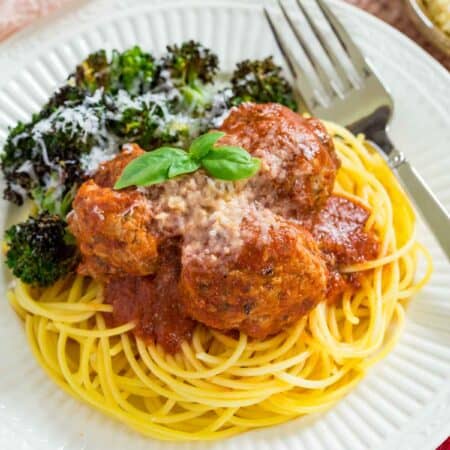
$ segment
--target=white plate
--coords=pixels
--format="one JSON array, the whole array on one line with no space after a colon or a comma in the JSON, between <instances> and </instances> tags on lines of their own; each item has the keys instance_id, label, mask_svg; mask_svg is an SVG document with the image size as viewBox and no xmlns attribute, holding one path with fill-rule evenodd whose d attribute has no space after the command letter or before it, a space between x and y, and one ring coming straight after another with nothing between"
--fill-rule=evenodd
<instances>
[{"instance_id":1,"label":"white plate","mask_svg":"<svg viewBox=\"0 0 450 450\"><path fill-rule=\"evenodd\" d=\"M425 227L419 226L418 238L430 248L435 262L435 272L431 282L410 305L406 328L397 347L386 359L377 365L353 392L326 414L239 436L222 442L177 444L150 441L73 399L53 385L34 360L27 345L21 324L5 301L0 301L0 450L45 450L202 449L348 450L371 449L435 449L450 433L450 276L448 263ZM150 1L101 0L87 3L21 34L0 46L0 142L5 139L8 125L12 125L19 119L26 120L32 111L36 111L87 52L103 47L125 48L137 43L157 53L167 44L190 38L199 39L218 53L225 68L246 57L260 57L277 52L258 2L216 1ZM392 126L392 138L419 169L446 207L450 209L450 78L447 72L412 42L376 19L342 3L334 1L333 7L351 31L357 42L370 57L395 98L396 110ZM0 233L12 211L3 201L0 205ZM6 291L6 280L0 277L0 291Z\"/></svg>"}]
</instances>

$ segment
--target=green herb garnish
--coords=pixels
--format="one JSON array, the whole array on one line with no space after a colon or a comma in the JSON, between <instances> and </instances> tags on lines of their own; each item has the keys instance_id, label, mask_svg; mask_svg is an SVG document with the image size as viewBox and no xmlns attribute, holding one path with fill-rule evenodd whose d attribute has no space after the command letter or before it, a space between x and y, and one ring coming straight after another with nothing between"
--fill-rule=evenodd
<instances>
[{"instance_id":1,"label":"green herb garnish","mask_svg":"<svg viewBox=\"0 0 450 450\"><path fill-rule=\"evenodd\" d=\"M180 175L194 172L202 167L211 177L224 180L239 180L253 176L260 169L260 160L251 156L244 148L236 146L222 146L214 147L215 143L226 134L219 132L209 132L195 139L191 144L187 152L181 149L172 147L162 147L142 155L132 161L126 166L113 188L120 189L132 186L148 186L162 182Z\"/></svg>"}]
</instances>

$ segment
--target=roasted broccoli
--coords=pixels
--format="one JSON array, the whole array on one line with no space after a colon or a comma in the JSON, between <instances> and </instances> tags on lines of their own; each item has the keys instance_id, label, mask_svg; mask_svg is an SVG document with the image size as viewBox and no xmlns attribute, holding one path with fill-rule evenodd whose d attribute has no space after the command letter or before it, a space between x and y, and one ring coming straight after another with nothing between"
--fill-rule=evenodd
<instances>
[{"instance_id":1,"label":"roasted broccoli","mask_svg":"<svg viewBox=\"0 0 450 450\"><path fill-rule=\"evenodd\" d=\"M153 148L157 143L155 132L158 126L159 115L161 114L158 106L153 103L149 104L145 102L135 101L133 105L121 111L116 109L114 99L112 99L110 106L110 116L108 120L108 128L123 141L133 142L137 143L143 148L149 150Z\"/></svg>"},{"instance_id":2,"label":"roasted broccoli","mask_svg":"<svg viewBox=\"0 0 450 450\"><path fill-rule=\"evenodd\" d=\"M93 92L99 88L102 87L106 89L109 88L110 80L110 68L105 50L100 50L91 54L82 62L76 67L75 78L76 85L81 88Z\"/></svg>"},{"instance_id":3,"label":"roasted broccoli","mask_svg":"<svg viewBox=\"0 0 450 450\"><path fill-rule=\"evenodd\" d=\"M149 104L144 103L135 108L129 108L120 113L115 113L108 123L109 128L124 142L133 142L138 143L144 150L151 150L163 144L174 143L183 144L189 142L189 137L192 130L190 119L186 114L169 112L169 105L159 102L153 102Z\"/></svg>"},{"instance_id":4,"label":"roasted broccoli","mask_svg":"<svg viewBox=\"0 0 450 450\"><path fill-rule=\"evenodd\" d=\"M218 57L208 49L204 47L199 43L191 40L182 44L181 46L175 45L171 46L167 46L167 54L163 59L163 65L164 69L169 70L173 79L178 80L183 85L192 85L200 81L204 83L212 83L217 72L218 68Z\"/></svg>"},{"instance_id":5,"label":"roasted broccoli","mask_svg":"<svg viewBox=\"0 0 450 450\"><path fill-rule=\"evenodd\" d=\"M86 96L90 95L89 91L80 87L67 84L62 87L55 92L43 108L39 114L39 119L45 118L51 115L58 107L65 106L74 106L78 105L82 103Z\"/></svg>"},{"instance_id":6,"label":"roasted broccoli","mask_svg":"<svg viewBox=\"0 0 450 450\"><path fill-rule=\"evenodd\" d=\"M171 46L167 46L167 55L163 57L160 63L160 81L163 80L167 83L167 77L171 80L174 87L180 91L185 104L190 107L192 111L203 111L211 101L211 94L206 85L213 82L218 70L218 57L199 43L192 40L184 43L180 46L175 45Z\"/></svg>"},{"instance_id":7,"label":"roasted broccoli","mask_svg":"<svg viewBox=\"0 0 450 450\"><path fill-rule=\"evenodd\" d=\"M35 144L30 133L34 125L37 121L38 117L34 116L31 122L27 124L20 122L11 130L0 157L0 165L5 179L6 185L4 192L4 198L18 205L22 205L26 197L29 196L35 182L34 168L32 168L32 163L27 165L26 161L31 157ZM24 170L30 166L29 174Z\"/></svg>"},{"instance_id":8,"label":"roasted broccoli","mask_svg":"<svg viewBox=\"0 0 450 450\"><path fill-rule=\"evenodd\" d=\"M116 94L122 88L131 94L136 95L146 92L153 86L157 69L154 59L149 53L145 53L137 46L132 48L121 53L116 50L113 51L111 61L109 62L105 51L101 50L90 55L76 68L75 78L75 82L78 87L89 90L91 93L102 87L106 93Z\"/></svg>"},{"instance_id":9,"label":"roasted broccoli","mask_svg":"<svg viewBox=\"0 0 450 450\"><path fill-rule=\"evenodd\" d=\"M13 226L6 231L5 240L8 247L6 255L6 263L16 277L20 278L24 283L41 286L48 286L74 269L78 260L77 247L70 243L71 236L67 234L65 222L57 216L46 213L42 213L35 217L30 217L27 221Z\"/></svg>"},{"instance_id":10,"label":"roasted broccoli","mask_svg":"<svg viewBox=\"0 0 450 450\"><path fill-rule=\"evenodd\" d=\"M46 210L64 216L69 209L75 186L82 181L85 175L85 169L82 164L82 156L90 153L93 147L111 147L111 139L105 127L105 109L100 95L81 98L75 97L75 91L68 88L56 94L39 115L35 115L29 124L20 123L10 132L0 158L0 165L6 181L4 198L21 206L26 198L33 198L41 210Z\"/></svg>"},{"instance_id":11,"label":"roasted broccoli","mask_svg":"<svg viewBox=\"0 0 450 450\"><path fill-rule=\"evenodd\" d=\"M136 46L122 53L113 51L110 69L110 91L114 92L120 89L124 89L131 94L141 94L148 91L152 87L154 83L156 72L156 65L153 57L148 53L143 52L138 46Z\"/></svg>"},{"instance_id":12,"label":"roasted broccoli","mask_svg":"<svg viewBox=\"0 0 450 450\"><path fill-rule=\"evenodd\" d=\"M79 136L71 136L61 131L57 131L53 134L49 133L36 138L33 134L33 125L20 124L10 133L4 148L4 152L1 156L1 166L6 182L6 187L4 191L4 198L21 206L26 198L34 199L40 208L63 215L68 212L71 200L66 196L71 192L73 186L81 181L84 176L80 161L80 154L90 150L89 138L85 143Z\"/></svg>"},{"instance_id":13,"label":"roasted broccoli","mask_svg":"<svg viewBox=\"0 0 450 450\"><path fill-rule=\"evenodd\" d=\"M237 67L232 76L231 81L233 95L231 99L231 105L237 105L244 102L251 102L262 103L273 102L282 104L294 110L298 109L294 96L292 88L288 82L281 74L281 67L276 65L271 56L261 60L245 60L237 64Z\"/></svg>"}]
</instances>

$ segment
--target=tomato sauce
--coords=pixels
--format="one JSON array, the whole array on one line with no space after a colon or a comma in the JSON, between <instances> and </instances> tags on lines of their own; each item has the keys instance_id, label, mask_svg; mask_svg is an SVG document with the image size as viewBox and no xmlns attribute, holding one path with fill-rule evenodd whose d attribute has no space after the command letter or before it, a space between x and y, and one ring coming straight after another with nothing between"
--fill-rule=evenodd
<instances>
[{"instance_id":1,"label":"tomato sauce","mask_svg":"<svg viewBox=\"0 0 450 450\"><path fill-rule=\"evenodd\" d=\"M324 206L316 212L300 219L300 221L312 234L322 251L333 258L333 260L338 266L354 264L373 259L376 257L379 251L379 243L375 236L371 233L365 230L366 223L370 215L370 211L366 207L359 203L340 195L332 195L327 200Z\"/></svg>"},{"instance_id":2,"label":"tomato sauce","mask_svg":"<svg viewBox=\"0 0 450 450\"><path fill-rule=\"evenodd\" d=\"M155 275L143 277L128 276L119 278L114 277L105 285L105 301L113 305L113 325L118 325L132 321L136 322L135 334L148 342L152 342L160 345L168 352L174 354L179 350L182 342L191 338L195 322L182 313L179 302L178 280L181 268L180 261L180 247L172 242L160 249L161 260L158 270Z\"/></svg>"},{"instance_id":3,"label":"tomato sauce","mask_svg":"<svg viewBox=\"0 0 450 450\"><path fill-rule=\"evenodd\" d=\"M344 274L339 271L340 267L364 262L376 258L379 252L379 243L374 233L366 231L366 224L370 214L370 210L360 203L340 195L332 195L327 200L324 206L316 212L300 217L301 224L310 231L327 261L329 273L327 287L327 301L332 302L336 301L345 290L349 288L356 289L360 287L359 274Z\"/></svg>"}]
</instances>

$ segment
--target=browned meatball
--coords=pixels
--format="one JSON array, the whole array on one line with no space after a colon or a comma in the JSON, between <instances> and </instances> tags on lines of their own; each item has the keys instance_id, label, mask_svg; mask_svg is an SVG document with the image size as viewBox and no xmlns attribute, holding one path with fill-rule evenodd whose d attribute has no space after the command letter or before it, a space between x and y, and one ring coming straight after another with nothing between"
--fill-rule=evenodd
<instances>
[{"instance_id":1,"label":"browned meatball","mask_svg":"<svg viewBox=\"0 0 450 450\"><path fill-rule=\"evenodd\" d=\"M68 216L69 229L76 238L83 260L79 268L80 273L97 278L104 278L110 275L147 275L154 272L157 259L157 241L155 237L150 231L148 225L151 219L151 212L144 196L136 191L116 191L98 186L93 180L89 180L80 187L73 203L73 212Z\"/></svg>"},{"instance_id":2,"label":"browned meatball","mask_svg":"<svg viewBox=\"0 0 450 450\"><path fill-rule=\"evenodd\" d=\"M181 280L182 303L187 314L191 317L211 327L222 330L238 329L252 337L263 338L278 332L297 321L300 317L309 312L325 295L327 276L326 266L309 232L299 226L279 217L272 215L269 222L245 218L241 226L242 245L236 258L230 256L220 258L218 264L210 265L201 256L188 258L183 254Z\"/></svg>"},{"instance_id":3,"label":"browned meatball","mask_svg":"<svg viewBox=\"0 0 450 450\"><path fill-rule=\"evenodd\" d=\"M335 178L339 163L332 141L321 122L316 119L302 117L291 110L279 104L261 104L245 103L232 110L220 129L227 134L220 143L242 146L255 156L261 158L263 162L261 172L250 181L257 199L266 206L286 216L300 212L304 213L322 206L332 192Z\"/></svg>"},{"instance_id":4,"label":"browned meatball","mask_svg":"<svg viewBox=\"0 0 450 450\"><path fill-rule=\"evenodd\" d=\"M94 177L94 181L101 187L113 187L116 182L129 162L136 158L145 152L136 144L126 144L123 148L122 152L113 159L102 164L99 168Z\"/></svg>"}]
</instances>

